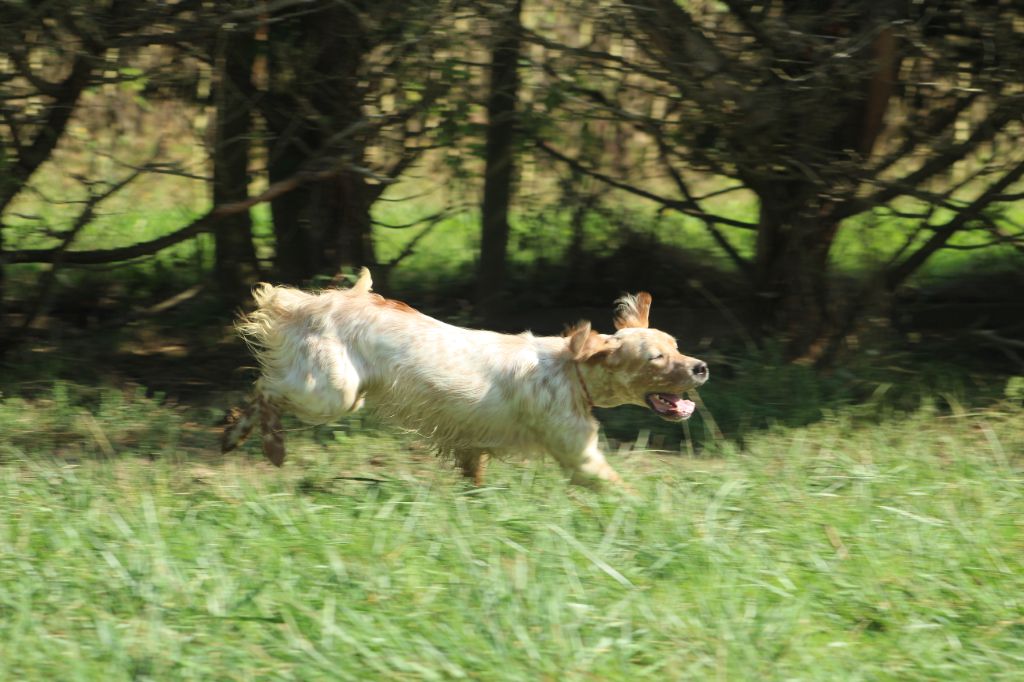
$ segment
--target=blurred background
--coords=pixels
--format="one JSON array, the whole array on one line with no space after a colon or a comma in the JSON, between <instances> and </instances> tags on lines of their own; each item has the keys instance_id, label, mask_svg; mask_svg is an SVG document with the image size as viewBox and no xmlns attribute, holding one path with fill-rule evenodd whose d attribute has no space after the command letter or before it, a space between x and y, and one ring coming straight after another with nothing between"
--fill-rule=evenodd
<instances>
[{"instance_id":1,"label":"blurred background","mask_svg":"<svg viewBox=\"0 0 1024 682\"><path fill-rule=\"evenodd\" d=\"M372 268L377 289L454 323L553 333L581 316L608 330L610 301L623 291L650 290L654 296L653 323L678 335L685 351L710 359L716 379L736 378L746 361L775 368L841 368L927 365L930 377L978 369L1004 376L1024 372L1024 145L1024 10L1008 0L869 2L860 0L549 2L471 0L192 2L5 2L0 10L0 293L5 373L14 380L40 375L134 381L180 396L243 386L252 378L229 323L260 279L311 287L335 286L362 265ZM775 402L789 411L801 400L786 388Z\"/></svg>"}]
</instances>

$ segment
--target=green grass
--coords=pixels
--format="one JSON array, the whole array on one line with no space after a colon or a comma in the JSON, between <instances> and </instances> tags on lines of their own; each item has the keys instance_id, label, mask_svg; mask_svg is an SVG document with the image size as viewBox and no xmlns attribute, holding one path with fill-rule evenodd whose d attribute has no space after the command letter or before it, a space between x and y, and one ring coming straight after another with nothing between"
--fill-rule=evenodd
<instances>
[{"instance_id":1,"label":"green grass","mask_svg":"<svg viewBox=\"0 0 1024 682\"><path fill-rule=\"evenodd\" d=\"M58 382L0 400L0 680L404 679L585 680L605 679L850 680L1018 679L1024 663L1024 419L1017 381L986 407L965 407L955 399L926 401L913 411L880 410L870 421L854 407L835 409L803 427L776 426L747 434L742 451L729 439L690 456L661 452L613 452L612 462L637 490L636 498L569 488L550 462L504 462L492 464L487 487L475 490L410 442L353 422L334 428L290 433L291 458L282 471L261 463L254 445L225 459L213 453L212 411L172 406L139 390L89 389Z\"/></svg>"},{"instance_id":2,"label":"green grass","mask_svg":"<svg viewBox=\"0 0 1024 682\"><path fill-rule=\"evenodd\" d=\"M630 201L599 214L590 214L585 225L585 247L593 256L609 255L622 247L624 241L641 236L658 245L679 251L687 265L703 264L731 273L735 268L699 219L669 213L657 214L649 204ZM398 285L434 283L470 272L480 243L478 213L468 210L439 223L395 274ZM831 253L833 273L848 276L870 275L902 248L905 240L919 228L919 221L897 218L882 211L857 216L843 223ZM564 261L571 239L571 218L569 211L553 205L535 213L524 212L512 215L509 255L511 277L557 269ZM930 258L912 280L918 282L996 271L1013 271L1021 267L1021 253L1008 243L979 250L962 250L967 246L988 243L990 235L964 232L950 242L961 249L941 250ZM408 203L380 203L375 206L375 219L392 224L407 224L434 212ZM399 253L421 228L401 230L379 229L375 235L378 257L385 262ZM757 203L750 197L723 207L723 215L757 223ZM723 228L737 252L749 259L753 257L755 246L754 232ZM1007 225L1024 223L1024 208L1005 205ZM915 240L913 249L919 247L930 233L926 231ZM692 273L685 273L678 278L683 281Z\"/></svg>"}]
</instances>

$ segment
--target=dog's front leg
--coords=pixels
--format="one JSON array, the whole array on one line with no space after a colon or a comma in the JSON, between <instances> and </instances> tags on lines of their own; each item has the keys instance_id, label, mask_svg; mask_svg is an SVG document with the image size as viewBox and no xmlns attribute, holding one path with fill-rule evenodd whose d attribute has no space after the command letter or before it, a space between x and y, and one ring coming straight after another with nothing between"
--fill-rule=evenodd
<instances>
[{"instance_id":1,"label":"dog's front leg","mask_svg":"<svg viewBox=\"0 0 1024 682\"><path fill-rule=\"evenodd\" d=\"M473 480L475 486L480 486L483 484L487 461L487 455L481 451L475 450L459 450L455 456L458 464L466 478Z\"/></svg>"},{"instance_id":2,"label":"dog's front leg","mask_svg":"<svg viewBox=\"0 0 1024 682\"><path fill-rule=\"evenodd\" d=\"M594 487L603 482L607 482L620 486L624 485L620 476L607 462L598 445L596 426L581 442L573 443L563 443L562 447L550 449L553 455L563 469L570 474L570 483L590 487Z\"/></svg>"},{"instance_id":3,"label":"dog's front leg","mask_svg":"<svg viewBox=\"0 0 1024 682\"><path fill-rule=\"evenodd\" d=\"M620 475L608 464L600 450L595 448L584 453L578 465L571 475L570 482L577 485L592 487L601 482L608 482L620 486L624 485Z\"/></svg>"}]
</instances>

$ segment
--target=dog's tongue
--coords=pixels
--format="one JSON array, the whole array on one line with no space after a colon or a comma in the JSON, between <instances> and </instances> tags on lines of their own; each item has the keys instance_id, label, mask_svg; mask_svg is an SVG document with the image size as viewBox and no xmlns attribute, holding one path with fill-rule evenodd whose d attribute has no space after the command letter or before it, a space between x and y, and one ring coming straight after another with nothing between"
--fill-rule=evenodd
<instances>
[{"instance_id":1,"label":"dog's tongue","mask_svg":"<svg viewBox=\"0 0 1024 682\"><path fill-rule=\"evenodd\" d=\"M695 404L691 401L674 394L660 393L655 395L655 399L653 403L658 411L667 414L675 414L685 419L691 416L695 409Z\"/></svg>"},{"instance_id":2,"label":"dog's tongue","mask_svg":"<svg viewBox=\"0 0 1024 682\"><path fill-rule=\"evenodd\" d=\"M686 418L691 416L695 409L695 402L683 398L679 396L671 396L675 398L674 405L674 411Z\"/></svg>"}]
</instances>

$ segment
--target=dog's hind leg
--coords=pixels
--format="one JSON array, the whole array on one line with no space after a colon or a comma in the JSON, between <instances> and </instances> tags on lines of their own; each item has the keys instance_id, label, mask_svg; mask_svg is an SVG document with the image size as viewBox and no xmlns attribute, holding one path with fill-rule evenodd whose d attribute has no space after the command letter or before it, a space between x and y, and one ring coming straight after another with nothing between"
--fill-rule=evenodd
<instances>
[{"instance_id":1,"label":"dog's hind leg","mask_svg":"<svg viewBox=\"0 0 1024 682\"><path fill-rule=\"evenodd\" d=\"M242 444L251 432L258 418L259 406L256 398L252 398L243 407L234 407L229 410L225 418L221 444L221 453L227 453Z\"/></svg>"},{"instance_id":2,"label":"dog's hind leg","mask_svg":"<svg viewBox=\"0 0 1024 682\"><path fill-rule=\"evenodd\" d=\"M276 466L282 466L285 456L284 435L281 422L281 411L276 403L260 390L259 384L254 395L242 408L231 408L226 417L221 446L222 453L227 453L242 444L258 421L261 428L263 454Z\"/></svg>"},{"instance_id":3,"label":"dog's hind leg","mask_svg":"<svg viewBox=\"0 0 1024 682\"><path fill-rule=\"evenodd\" d=\"M284 434L281 422L281 411L273 402L261 394L257 399L259 406L263 453L274 465L279 467L283 464L286 454L284 442Z\"/></svg>"}]
</instances>

